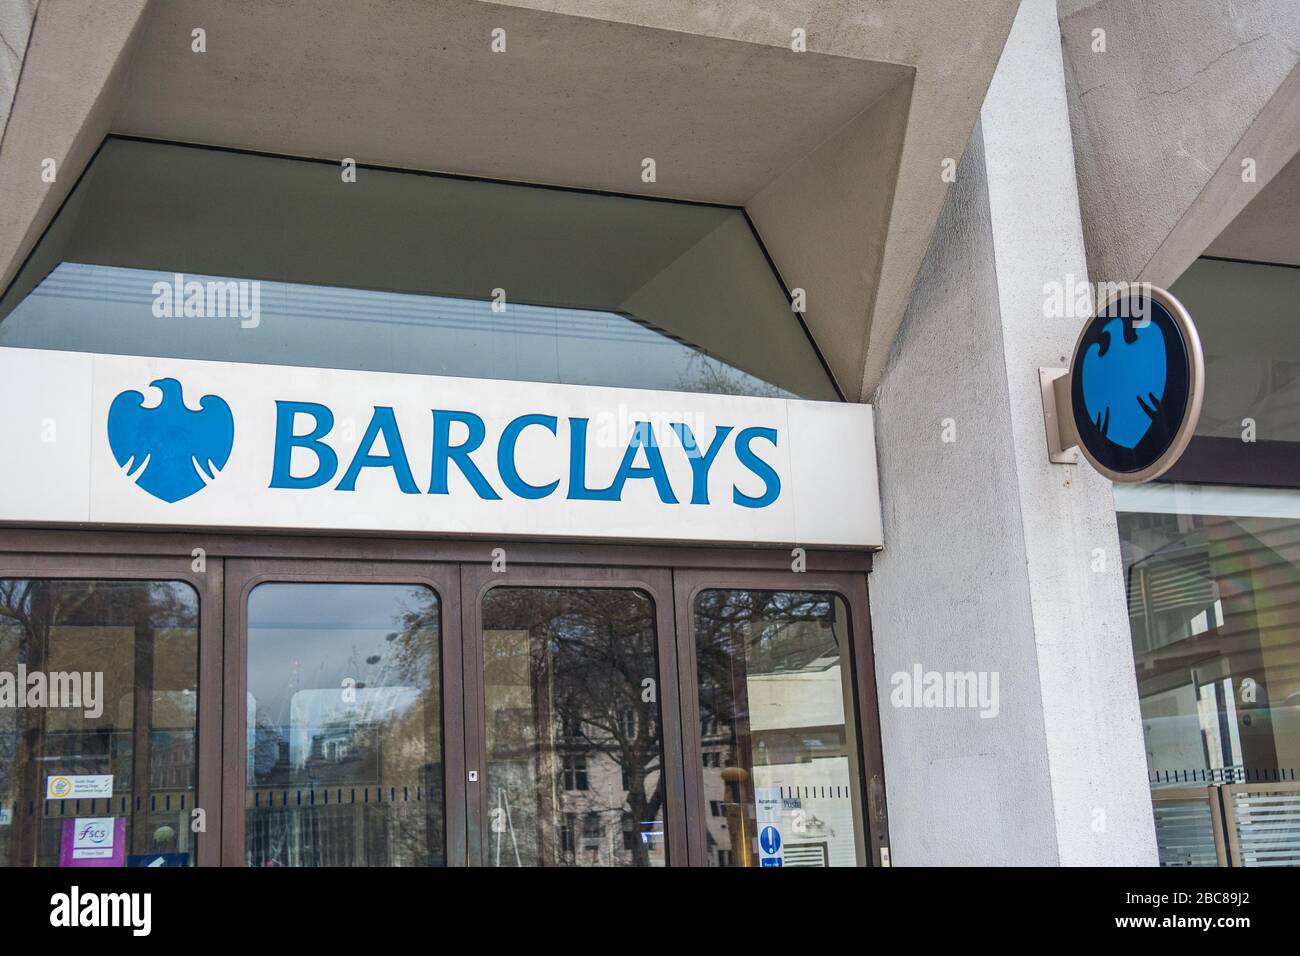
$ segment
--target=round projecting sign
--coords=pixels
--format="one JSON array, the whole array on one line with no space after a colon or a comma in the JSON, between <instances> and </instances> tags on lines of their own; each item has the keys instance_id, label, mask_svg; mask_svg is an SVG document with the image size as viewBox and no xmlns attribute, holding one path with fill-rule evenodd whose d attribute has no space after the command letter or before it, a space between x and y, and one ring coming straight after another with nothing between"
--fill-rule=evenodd
<instances>
[{"instance_id":1,"label":"round projecting sign","mask_svg":"<svg viewBox=\"0 0 1300 956\"><path fill-rule=\"evenodd\" d=\"M1149 285L1134 285L1111 297L1083 329L1076 344L1069 372L1069 409L1057 409L1072 419L1079 449L1098 471L1117 482L1140 482L1156 478L1176 462L1189 443L1200 415L1204 382L1204 363L1199 337L1188 313L1169 292Z\"/></svg>"}]
</instances>

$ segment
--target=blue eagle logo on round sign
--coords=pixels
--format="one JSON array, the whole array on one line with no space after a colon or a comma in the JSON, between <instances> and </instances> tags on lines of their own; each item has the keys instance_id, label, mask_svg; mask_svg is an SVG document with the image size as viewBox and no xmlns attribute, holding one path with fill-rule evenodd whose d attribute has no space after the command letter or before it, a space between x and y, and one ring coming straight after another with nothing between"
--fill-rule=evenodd
<instances>
[{"instance_id":1,"label":"blue eagle logo on round sign","mask_svg":"<svg viewBox=\"0 0 1300 956\"><path fill-rule=\"evenodd\" d=\"M212 394L203 396L196 411L185 406L182 383L173 378L162 378L149 383L163 395L158 405L146 408L144 395L140 391L126 390L116 396L110 406L107 425L110 447L117 463L148 494L169 503L184 499L203 489L227 463L233 446L234 422L231 409L224 399Z\"/></svg>"},{"instance_id":2,"label":"blue eagle logo on round sign","mask_svg":"<svg viewBox=\"0 0 1300 956\"><path fill-rule=\"evenodd\" d=\"M1175 462L1189 442L1199 416L1203 389L1203 359L1198 335L1186 311L1168 291L1136 283L1110 298L1083 330L1076 346L1070 370L1070 410L1079 448L1099 471L1116 481L1133 482L1155 478Z\"/></svg>"},{"instance_id":3,"label":"blue eagle logo on round sign","mask_svg":"<svg viewBox=\"0 0 1300 956\"><path fill-rule=\"evenodd\" d=\"M1112 318L1103 325L1099 339L1087 345L1082 364L1084 405L1092 422L1107 440L1124 448L1134 449L1158 422L1166 388L1168 366L1163 334L1153 323L1129 323L1121 318Z\"/></svg>"}]
</instances>

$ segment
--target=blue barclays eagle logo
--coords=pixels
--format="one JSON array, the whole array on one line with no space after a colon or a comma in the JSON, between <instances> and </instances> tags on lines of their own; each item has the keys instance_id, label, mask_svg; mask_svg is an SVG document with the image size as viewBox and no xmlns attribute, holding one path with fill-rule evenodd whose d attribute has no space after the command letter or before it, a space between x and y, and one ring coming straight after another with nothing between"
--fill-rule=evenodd
<instances>
[{"instance_id":1,"label":"blue barclays eagle logo","mask_svg":"<svg viewBox=\"0 0 1300 956\"><path fill-rule=\"evenodd\" d=\"M1082 364L1082 384L1084 404L1097 429L1110 441L1129 450L1135 448L1150 429L1164 398L1167 362L1163 334L1153 321L1127 329L1124 318L1114 318L1103 326L1099 342L1095 342L1086 349Z\"/></svg>"},{"instance_id":2,"label":"blue barclays eagle logo","mask_svg":"<svg viewBox=\"0 0 1300 956\"><path fill-rule=\"evenodd\" d=\"M219 396L207 395L200 400L198 412L186 407L181 383L174 378L162 378L149 383L163 394L158 406L145 407L143 393L133 390L123 391L114 398L108 413L108 438L115 459L142 489L157 498L172 503L188 497L205 487L226 464L233 446L234 424L230 406Z\"/></svg>"}]
</instances>

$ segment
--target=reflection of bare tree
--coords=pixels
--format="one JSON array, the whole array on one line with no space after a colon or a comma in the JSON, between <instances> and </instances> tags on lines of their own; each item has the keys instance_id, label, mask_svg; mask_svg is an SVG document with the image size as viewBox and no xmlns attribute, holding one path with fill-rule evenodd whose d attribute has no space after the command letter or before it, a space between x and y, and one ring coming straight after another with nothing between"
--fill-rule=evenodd
<instances>
[{"instance_id":1,"label":"reflection of bare tree","mask_svg":"<svg viewBox=\"0 0 1300 956\"><path fill-rule=\"evenodd\" d=\"M0 670L15 672L21 664L29 673L68 670L103 673L103 716L88 719L76 710L42 708L6 710L0 718L0 803L43 801L45 773L113 773L116 790L130 789L143 806L148 806L151 783L192 790L195 781L193 727L184 725L185 708L175 708L176 692L194 692L197 675L197 600L192 588L182 583L111 580L0 579ZM14 815L4 856L12 863L51 862L38 847L40 816ZM155 820L140 818L150 833L133 832L130 838L137 850L147 845ZM155 705L163 707L165 726L154 753Z\"/></svg>"},{"instance_id":2,"label":"reflection of bare tree","mask_svg":"<svg viewBox=\"0 0 1300 956\"><path fill-rule=\"evenodd\" d=\"M530 707L503 707L489 698L496 759L510 759L534 750L539 854L542 862L565 862L565 847L557 845L555 820L570 818L568 841L575 844L592 815L630 834L621 851L631 865L650 865L650 847L641 834L655 831L662 811L661 740L657 698L654 607L646 595L625 589L570 589L500 588L490 591L483 604L485 632L527 633L528 645L526 679L530 690ZM599 786L595 770L603 766L617 772L618 782ZM576 788L577 778L591 773L591 787ZM490 674L504 662L484 661ZM488 643L488 653L505 651Z\"/></svg>"},{"instance_id":3,"label":"reflection of bare tree","mask_svg":"<svg viewBox=\"0 0 1300 956\"><path fill-rule=\"evenodd\" d=\"M693 351L689 356L676 386L677 390L700 393L755 396L762 397L789 397L791 393L700 351Z\"/></svg>"},{"instance_id":4,"label":"reflection of bare tree","mask_svg":"<svg viewBox=\"0 0 1300 956\"><path fill-rule=\"evenodd\" d=\"M755 675L798 670L816 658L837 652L835 629L800 627L805 623L832 624L835 619L834 597L825 593L794 591L746 590L706 590L697 595L694 610L702 745L707 775L712 773L722 794L733 865L754 865L749 843L756 837L753 814L755 800L753 768L755 761L748 700L748 679ZM708 832L711 858L720 834Z\"/></svg>"}]
</instances>

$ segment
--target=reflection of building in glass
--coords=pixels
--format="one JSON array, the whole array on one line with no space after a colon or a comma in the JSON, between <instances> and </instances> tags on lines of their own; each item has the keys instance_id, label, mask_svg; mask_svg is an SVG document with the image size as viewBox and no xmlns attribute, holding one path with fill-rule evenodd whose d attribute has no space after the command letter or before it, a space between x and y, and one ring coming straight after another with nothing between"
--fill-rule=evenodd
<instances>
[{"instance_id":1,"label":"reflection of building in glass","mask_svg":"<svg viewBox=\"0 0 1300 956\"><path fill-rule=\"evenodd\" d=\"M641 678L656 674L654 608L647 596L636 590L496 588L485 599L484 667L488 714L489 864L498 865L660 866L665 864L662 748L658 702L645 695Z\"/></svg>"},{"instance_id":2,"label":"reflection of building in glass","mask_svg":"<svg viewBox=\"0 0 1300 956\"><path fill-rule=\"evenodd\" d=\"M1216 814L1226 822L1235 865L1294 865L1300 862L1300 830L1295 812L1300 803L1300 520L1300 509L1287 494L1174 485L1117 494L1135 665L1161 864L1166 866L1213 865L1223 857L1225 839L1215 836Z\"/></svg>"},{"instance_id":3,"label":"reflection of building in glass","mask_svg":"<svg viewBox=\"0 0 1300 956\"><path fill-rule=\"evenodd\" d=\"M709 864L716 866L753 866L762 863L756 840L761 826L775 826L782 836L782 866L856 865L860 850L855 805L857 791L854 743L845 730L845 713L851 713L850 687L842 668L844 608L832 595L799 592L705 591L697 599L696 614L700 680L701 741Z\"/></svg>"}]
</instances>

